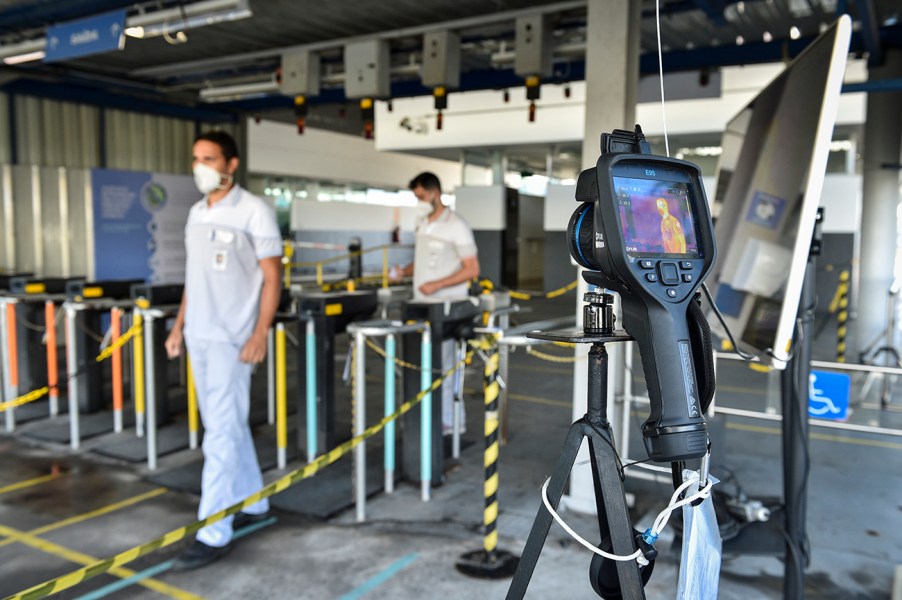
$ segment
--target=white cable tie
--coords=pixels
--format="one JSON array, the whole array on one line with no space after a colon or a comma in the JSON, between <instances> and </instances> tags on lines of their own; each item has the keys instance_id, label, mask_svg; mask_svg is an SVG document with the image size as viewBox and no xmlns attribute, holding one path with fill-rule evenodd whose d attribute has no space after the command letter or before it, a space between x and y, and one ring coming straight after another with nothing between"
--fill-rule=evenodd
<instances>
[{"instance_id":1,"label":"white cable tie","mask_svg":"<svg viewBox=\"0 0 902 600\"><path fill-rule=\"evenodd\" d=\"M556 522L575 540L590 551L610 560L621 561L630 561L635 559L639 565L644 566L650 564L640 549L630 555L617 555L606 552L587 541L566 524L550 503L547 496L547 488L550 481L550 477L544 481L541 490L542 501L545 507ZM653 536L657 538L667 523L673 511L680 507L700 499L708 497L714 482L710 477L704 487L682 500L678 500L680 494L693 485L698 485L698 478L692 478L687 480L676 489L672 495L668 506L658 514L650 531ZM573 466L579 466L590 461L584 461Z\"/></svg>"},{"instance_id":2,"label":"white cable tie","mask_svg":"<svg viewBox=\"0 0 902 600\"><path fill-rule=\"evenodd\" d=\"M627 556L611 554L600 549L583 538L566 524L556 511L552 507L547 496L547 488L550 481L550 476L544 483L541 489L542 500L546 508L557 523L574 539L586 548L592 552L610 560L621 561L630 561L635 560L642 566L648 565L649 561L644 556L641 550L637 550L632 554Z\"/></svg>"}]
</instances>

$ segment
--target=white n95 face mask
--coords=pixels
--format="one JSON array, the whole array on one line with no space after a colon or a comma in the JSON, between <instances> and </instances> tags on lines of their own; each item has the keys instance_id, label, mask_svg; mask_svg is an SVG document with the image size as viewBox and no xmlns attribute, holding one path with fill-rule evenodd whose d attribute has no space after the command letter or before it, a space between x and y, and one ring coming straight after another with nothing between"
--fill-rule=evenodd
<instances>
[{"instance_id":1,"label":"white n95 face mask","mask_svg":"<svg viewBox=\"0 0 902 600\"><path fill-rule=\"evenodd\" d=\"M227 174L222 174L212 167L202 163L198 163L193 167L193 172L195 184L199 191L204 194L208 194L216 190L225 188L226 186L221 185L221 181L223 177L227 177L231 181L231 175Z\"/></svg>"},{"instance_id":2,"label":"white n95 face mask","mask_svg":"<svg viewBox=\"0 0 902 600\"><path fill-rule=\"evenodd\" d=\"M429 216L433 212L434 208L431 202L418 201L416 207L417 217L421 219Z\"/></svg>"}]
</instances>

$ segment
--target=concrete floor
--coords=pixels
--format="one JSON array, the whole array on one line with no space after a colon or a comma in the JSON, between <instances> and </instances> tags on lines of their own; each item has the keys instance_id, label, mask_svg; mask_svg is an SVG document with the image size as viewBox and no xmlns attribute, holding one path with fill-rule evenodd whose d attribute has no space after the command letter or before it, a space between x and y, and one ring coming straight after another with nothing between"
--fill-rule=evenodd
<instances>
[{"instance_id":1,"label":"concrete floor","mask_svg":"<svg viewBox=\"0 0 902 600\"><path fill-rule=\"evenodd\" d=\"M475 388L467 397L468 429L460 462L449 467L445 484L434 490L431 502L420 502L418 486L402 482L392 495L378 494L367 502L367 523L357 524L352 508L325 522L282 511L273 511L278 521L237 541L229 556L203 570L175 574L164 567L186 545L184 541L131 562L119 573L99 576L59 595L90 598L94 590L119 598L342 598L502 598L510 582L467 579L453 568L459 556L482 546L482 398ZM42 424L24 424L15 435L0 435L0 594L8 595L152 539L193 520L198 498L149 483L145 467L104 458L89 449L110 440L115 433L85 441L83 450L73 454L65 446L33 442L21 434ZM812 561L807 573L806 598L890 599L894 569L902 553L902 439L814 428L811 435L808 522ZM512 354L510 376L510 437L500 456L500 547L519 554L539 504L538 488L551 472L571 418L572 375L568 365L543 362L520 350ZM782 495L779 423L730 416L721 422L717 462L730 468L752 498ZM554 524L529 588L528 598L594 598L586 573L591 556ZM718 598L744 600L783 598L783 557L726 555L722 567ZM767 410L774 382L740 364L720 361L718 405ZM675 598L679 556L665 535L657 545L660 555L646 593L648 598ZM635 522L664 507L671 490L668 485L627 478L626 490L636 496ZM871 397L853 411L852 421L902 427L902 411L897 403L882 412ZM565 519L588 539L596 537L595 518L566 511ZM571 311L572 295L555 302L541 302L529 319ZM161 472L197 458L196 452L185 451L161 458ZM150 568L160 573L118 591L107 588ZM635 415L633 458L643 458L637 427L645 416ZM478 363L468 371L468 387L479 387ZM373 359L370 374L377 380L382 366ZM264 475L269 482L285 473L272 469ZM317 487L316 477L299 485Z\"/></svg>"}]
</instances>

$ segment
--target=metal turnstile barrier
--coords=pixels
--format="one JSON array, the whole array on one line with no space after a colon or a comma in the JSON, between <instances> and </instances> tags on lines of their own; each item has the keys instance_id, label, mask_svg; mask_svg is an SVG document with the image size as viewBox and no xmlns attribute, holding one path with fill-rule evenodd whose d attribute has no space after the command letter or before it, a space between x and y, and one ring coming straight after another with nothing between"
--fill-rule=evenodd
<instances>
[{"instance_id":1,"label":"metal turnstile barrier","mask_svg":"<svg viewBox=\"0 0 902 600\"><path fill-rule=\"evenodd\" d=\"M318 455L336 445L335 419L335 335L344 331L350 322L371 317L377 309L378 300L376 291L342 291L303 293L297 300L298 319L305 325L305 342L299 346L299 384L305 395L305 410L298 409L298 449L306 453L307 461L312 461Z\"/></svg>"},{"instance_id":2,"label":"metal turnstile barrier","mask_svg":"<svg viewBox=\"0 0 902 600\"><path fill-rule=\"evenodd\" d=\"M395 321L365 321L348 325L347 330L354 340L354 412L353 433L355 437L361 435L366 428L365 352L367 338L385 337L385 376L384 417L393 414L396 409L395 369L398 337L407 334L418 334L420 338L420 392L428 390L432 383L432 347L429 323L403 323ZM421 497L423 501L429 501L432 463L431 423L427 417L431 414L432 394L427 394L421 402L420 437ZM366 483L366 442L361 442L354 450L355 471L354 480L356 516L358 522L365 521ZM390 494L394 490L396 426L393 420L384 427L384 463L386 492Z\"/></svg>"}]
</instances>

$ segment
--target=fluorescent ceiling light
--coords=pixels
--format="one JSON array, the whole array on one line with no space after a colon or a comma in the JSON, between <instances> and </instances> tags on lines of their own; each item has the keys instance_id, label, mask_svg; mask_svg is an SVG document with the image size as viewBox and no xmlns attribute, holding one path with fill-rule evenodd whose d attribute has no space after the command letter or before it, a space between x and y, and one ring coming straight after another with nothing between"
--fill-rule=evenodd
<instances>
[{"instance_id":1,"label":"fluorescent ceiling light","mask_svg":"<svg viewBox=\"0 0 902 600\"><path fill-rule=\"evenodd\" d=\"M208 102L223 102L262 96L279 91L280 87L278 83L275 79L271 80L227 86L205 88L200 90L199 95L201 100Z\"/></svg>"},{"instance_id":2,"label":"fluorescent ceiling light","mask_svg":"<svg viewBox=\"0 0 902 600\"><path fill-rule=\"evenodd\" d=\"M200 27L250 18L253 14L249 7L248 0L205 0L181 6L177 8L166 9L135 15L127 19L125 34L131 37L142 39Z\"/></svg>"},{"instance_id":3,"label":"fluorescent ceiling light","mask_svg":"<svg viewBox=\"0 0 902 600\"><path fill-rule=\"evenodd\" d=\"M45 57L46 54L44 50L39 50L35 51L27 52L16 55L6 57L1 60L8 65L12 65L41 60Z\"/></svg>"},{"instance_id":4,"label":"fluorescent ceiling light","mask_svg":"<svg viewBox=\"0 0 902 600\"><path fill-rule=\"evenodd\" d=\"M39 52L43 52L45 47L45 38L37 40L31 40L14 44L0 45L0 57L8 64L15 64L18 62L26 62L30 60L38 60L44 57L33 58L29 58ZM17 62L6 62L6 58L13 58Z\"/></svg>"},{"instance_id":5,"label":"fluorescent ceiling light","mask_svg":"<svg viewBox=\"0 0 902 600\"><path fill-rule=\"evenodd\" d=\"M135 38L153 37L199 27L244 19L252 16L248 0L203 0L175 8L165 9L131 16L126 19L126 35ZM46 37L14 44L0 45L0 59L6 64L14 64L43 59L46 45Z\"/></svg>"}]
</instances>

